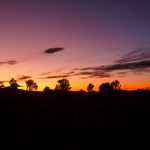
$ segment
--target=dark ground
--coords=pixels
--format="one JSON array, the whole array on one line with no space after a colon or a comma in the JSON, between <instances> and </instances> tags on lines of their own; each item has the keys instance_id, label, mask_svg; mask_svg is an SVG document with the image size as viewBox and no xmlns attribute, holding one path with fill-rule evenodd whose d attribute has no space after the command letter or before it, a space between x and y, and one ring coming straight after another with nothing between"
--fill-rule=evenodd
<instances>
[{"instance_id":1,"label":"dark ground","mask_svg":"<svg viewBox=\"0 0 150 150\"><path fill-rule=\"evenodd\" d=\"M150 141L150 91L138 91L130 93L131 92L118 92L109 94L104 96L98 93L71 92L69 93L55 93L31 92L0 89L0 135L1 139L0 143L10 147L20 147L20 149L29 149L33 147L33 149L45 149L42 147L47 145L56 147L59 146L63 148L76 149L80 147L93 149L101 144L126 144L131 143L148 144Z\"/></svg>"}]
</instances>

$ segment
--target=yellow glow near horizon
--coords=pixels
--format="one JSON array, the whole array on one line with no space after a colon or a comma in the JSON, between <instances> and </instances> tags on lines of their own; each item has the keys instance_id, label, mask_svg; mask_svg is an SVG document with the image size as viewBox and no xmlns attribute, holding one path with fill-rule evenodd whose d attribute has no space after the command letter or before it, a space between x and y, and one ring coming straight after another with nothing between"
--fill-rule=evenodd
<instances>
[{"instance_id":1,"label":"yellow glow near horizon","mask_svg":"<svg viewBox=\"0 0 150 150\"><path fill-rule=\"evenodd\" d=\"M71 91L77 91L81 90L81 89L86 91L87 89L88 84L90 83L94 84L94 90L97 91L99 90L99 87L102 83L107 82L111 82L116 79L112 78L106 79L108 78L102 79L80 79L73 77L68 79L70 82L71 88L72 86ZM150 83L147 83L148 77L145 79L141 77L137 76L139 77L125 78L118 79L120 82L124 91L124 89L131 90L135 90L139 88L145 88L150 86ZM51 88L49 89L54 89L59 79L52 79L43 81L39 79L34 81L38 84L38 91L43 91L43 89L47 86ZM26 90L26 86L25 82L18 82L19 85L24 86L19 88L22 89ZM9 85L8 83L7 85ZM137 82L138 81L140 82Z\"/></svg>"},{"instance_id":2,"label":"yellow glow near horizon","mask_svg":"<svg viewBox=\"0 0 150 150\"><path fill-rule=\"evenodd\" d=\"M87 89L88 84L90 83L94 84L94 90L97 91L99 90L99 86L103 83L107 82L111 82L114 80L119 80L122 86L122 89L132 90L140 88L143 88L150 87L150 85L149 74L139 75L132 74L125 77L119 77L101 78L96 78L80 79L80 76L73 76L68 78L69 82L70 80L71 90L73 91L77 91L81 90L81 89L86 91ZM38 91L43 91L43 89L47 86L51 88L49 89L54 89L56 85L58 80L62 78L50 79L37 79L36 75L35 77L31 78L37 83L38 87ZM13 76L13 73L9 73L10 74L8 77L8 73L5 72L2 73L0 81L8 81L3 83L5 86L9 86L8 80L9 81L11 77L13 77L16 79L17 79L17 76ZM26 90L26 87L25 80L17 83L22 87L19 87L19 89L23 89Z\"/></svg>"}]
</instances>

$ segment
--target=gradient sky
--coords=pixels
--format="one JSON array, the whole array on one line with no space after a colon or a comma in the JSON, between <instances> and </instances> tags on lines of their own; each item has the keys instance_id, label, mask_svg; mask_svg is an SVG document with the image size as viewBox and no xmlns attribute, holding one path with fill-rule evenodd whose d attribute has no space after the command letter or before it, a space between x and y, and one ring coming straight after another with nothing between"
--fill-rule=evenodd
<instances>
[{"instance_id":1,"label":"gradient sky","mask_svg":"<svg viewBox=\"0 0 150 150\"><path fill-rule=\"evenodd\" d=\"M66 0L0 0L0 81L7 81L13 77L18 80L20 85L25 86L25 80L23 80L29 76L36 81L41 91L46 85L53 89L57 82L57 80L62 78L63 76L69 79L73 90L86 89L88 83L92 82L95 86L95 90L98 90L98 87L101 83L117 79L122 83L122 88L127 89L144 88L150 86L150 8L150 0ZM63 47L64 51L59 51L55 53L43 53L47 48ZM8 62L13 60L17 62L12 65ZM7 82L4 84L8 86Z\"/></svg>"}]
</instances>

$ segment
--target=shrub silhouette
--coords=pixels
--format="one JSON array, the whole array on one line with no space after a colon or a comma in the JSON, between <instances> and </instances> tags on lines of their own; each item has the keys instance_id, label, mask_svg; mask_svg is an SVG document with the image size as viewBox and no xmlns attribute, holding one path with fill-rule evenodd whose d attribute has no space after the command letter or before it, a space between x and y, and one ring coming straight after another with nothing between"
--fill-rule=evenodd
<instances>
[{"instance_id":1,"label":"shrub silhouette","mask_svg":"<svg viewBox=\"0 0 150 150\"><path fill-rule=\"evenodd\" d=\"M49 87L47 86L46 86L43 91L45 93L49 93L51 91Z\"/></svg>"},{"instance_id":2,"label":"shrub silhouette","mask_svg":"<svg viewBox=\"0 0 150 150\"><path fill-rule=\"evenodd\" d=\"M11 78L9 82L11 88L16 88L16 90L19 86L14 78Z\"/></svg>"},{"instance_id":3,"label":"shrub silhouette","mask_svg":"<svg viewBox=\"0 0 150 150\"><path fill-rule=\"evenodd\" d=\"M90 92L92 92L94 87L95 86L91 83L89 83L87 87L87 91Z\"/></svg>"}]
</instances>

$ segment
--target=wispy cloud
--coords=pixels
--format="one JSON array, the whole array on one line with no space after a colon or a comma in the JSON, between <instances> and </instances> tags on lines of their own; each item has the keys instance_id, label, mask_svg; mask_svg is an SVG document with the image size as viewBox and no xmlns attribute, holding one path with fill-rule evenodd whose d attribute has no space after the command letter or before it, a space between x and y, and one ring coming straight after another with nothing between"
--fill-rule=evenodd
<instances>
[{"instance_id":1,"label":"wispy cloud","mask_svg":"<svg viewBox=\"0 0 150 150\"><path fill-rule=\"evenodd\" d=\"M80 76L81 79L94 78L103 78L115 76L123 77L127 75L129 73L141 74L150 71L150 49L148 48L144 49L140 49L132 51L122 56L113 62L112 64L106 65L92 66L80 68L76 68L71 71L67 73L63 73L58 75L47 76L41 78L43 79L62 78L64 78L74 76Z\"/></svg>"},{"instance_id":2,"label":"wispy cloud","mask_svg":"<svg viewBox=\"0 0 150 150\"><path fill-rule=\"evenodd\" d=\"M54 70L41 73L39 76L47 76L54 73L59 73L65 70L67 67L60 67L62 68L58 68Z\"/></svg>"},{"instance_id":3,"label":"wispy cloud","mask_svg":"<svg viewBox=\"0 0 150 150\"><path fill-rule=\"evenodd\" d=\"M128 53L124 55L119 59L114 62L118 63L126 63L135 61L139 61L147 59L150 59L150 48L146 48L144 49L138 49Z\"/></svg>"},{"instance_id":4,"label":"wispy cloud","mask_svg":"<svg viewBox=\"0 0 150 150\"><path fill-rule=\"evenodd\" d=\"M140 73L140 74L144 72L148 72L150 67L150 60L146 61L141 61L133 63L117 64L115 64L103 66L89 67L85 68L75 69L76 70L69 72L71 73L66 73L58 75L48 76L40 78L41 79L45 79L60 78L64 78L74 76L81 76L82 79L93 78L105 78L112 77L116 75L119 75L121 77L125 76L129 73L136 73L136 74Z\"/></svg>"},{"instance_id":5,"label":"wispy cloud","mask_svg":"<svg viewBox=\"0 0 150 150\"><path fill-rule=\"evenodd\" d=\"M55 75L53 76L48 76L40 78L38 79L48 79L61 78L66 78L71 76L69 75Z\"/></svg>"},{"instance_id":6,"label":"wispy cloud","mask_svg":"<svg viewBox=\"0 0 150 150\"><path fill-rule=\"evenodd\" d=\"M92 77L99 78L110 77L110 74L104 71L101 70L97 71L99 70L94 70L90 69L89 71L80 71L76 73L72 74L72 75L77 76L86 76L83 78L94 78Z\"/></svg>"},{"instance_id":7,"label":"wispy cloud","mask_svg":"<svg viewBox=\"0 0 150 150\"><path fill-rule=\"evenodd\" d=\"M145 60L147 61L141 61L129 63L117 63L110 65L102 66L90 67L77 69L75 70L82 71L81 73L84 75L84 74L88 74L94 72L101 72L102 74L105 73L109 73L114 71L129 70L133 72L133 71L142 70L143 70L150 67L150 60ZM88 71L92 71L90 72L83 72L88 70Z\"/></svg>"},{"instance_id":8,"label":"wispy cloud","mask_svg":"<svg viewBox=\"0 0 150 150\"><path fill-rule=\"evenodd\" d=\"M47 79L60 78L67 78L73 75L74 73L74 71L71 71L66 73L55 75L47 76L39 78L40 79Z\"/></svg>"},{"instance_id":9,"label":"wispy cloud","mask_svg":"<svg viewBox=\"0 0 150 150\"><path fill-rule=\"evenodd\" d=\"M135 50L124 55L120 58L116 60L112 64L103 66L102 65L98 66L89 67L79 68L73 69L78 72L77 75L79 75L91 77L100 77L98 78L109 77L114 76L114 74L119 74L121 77L121 73L123 76L127 75L128 72L137 73L141 73L149 71L150 65L150 48L145 48L147 49L141 49Z\"/></svg>"},{"instance_id":10,"label":"wispy cloud","mask_svg":"<svg viewBox=\"0 0 150 150\"><path fill-rule=\"evenodd\" d=\"M9 60L11 61L6 61L0 62L0 65L4 65L5 64L10 65L14 65L18 62L14 60Z\"/></svg>"},{"instance_id":11,"label":"wispy cloud","mask_svg":"<svg viewBox=\"0 0 150 150\"><path fill-rule=\"evenodd\" d=\"M50 54L58 52L64 50L64 48L62 47L56 47L54 48L49 48L44 51L45 54Z\"/></svg>"},{"instance_id":12,"label":"wispy cloud","mask_svg":"<svg viewBox=\"0 0 150 150\"><path fill-rule=\"evenodd\" d=\"M17 81L22 81L28 79L32 78L30 77L32 76L28 76L22 75L23 76L18 75L19 77L18 76Z\"/></svg>"},{"instance_id":13,"label":"wispy cloud","mask_svg":"<svg viewBox=\"0 0 150 150\"><path fill-rule=\"evenodd\" d=\"M45 76L51 74L51 72L45 72L43 73L42 73L38 76Z\"/></svg>"}]
</instances>

